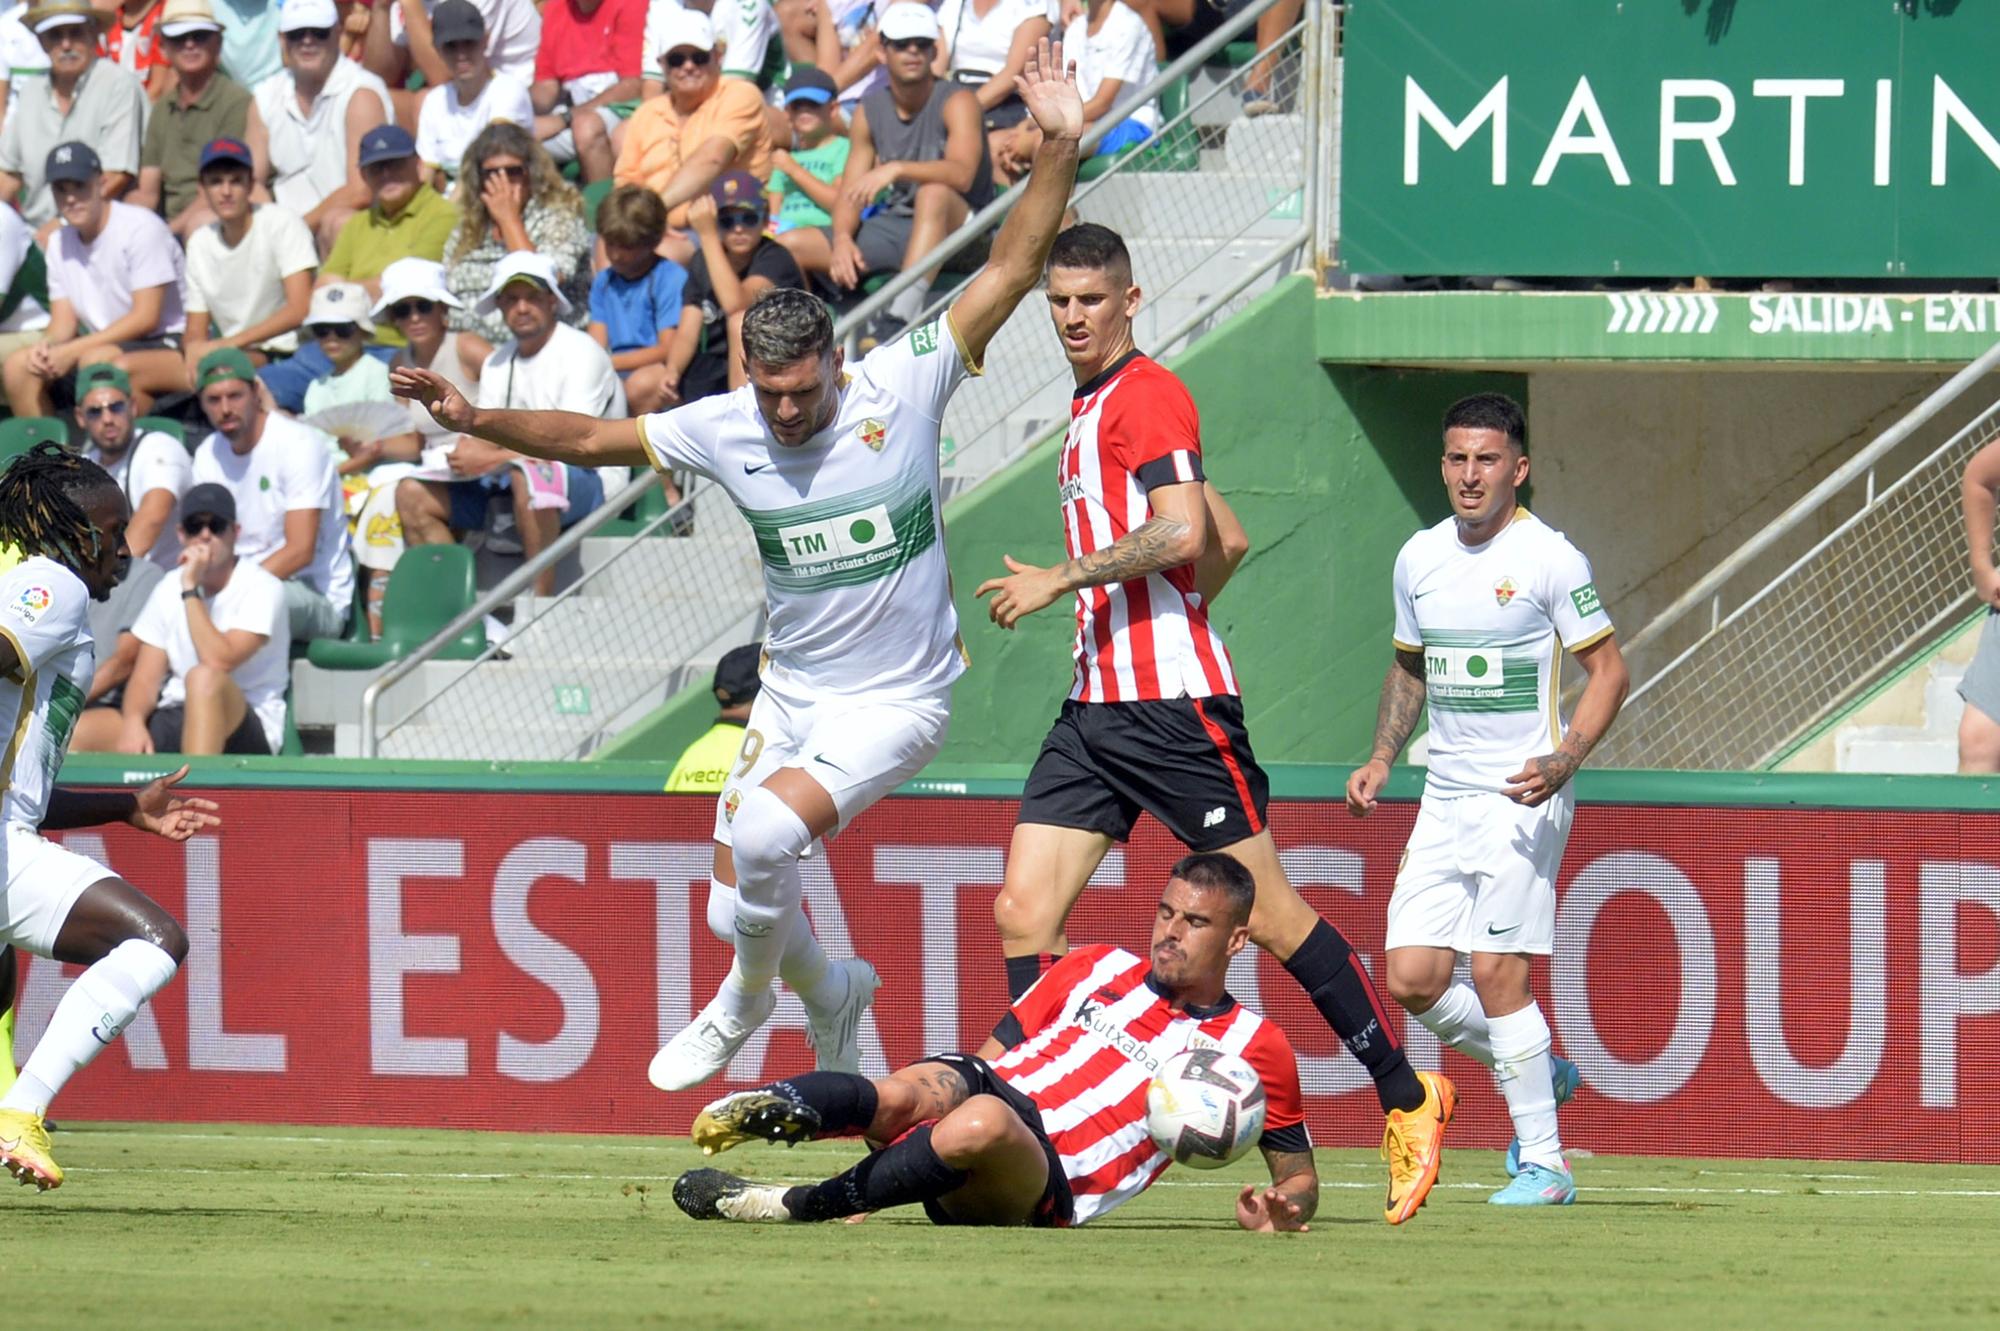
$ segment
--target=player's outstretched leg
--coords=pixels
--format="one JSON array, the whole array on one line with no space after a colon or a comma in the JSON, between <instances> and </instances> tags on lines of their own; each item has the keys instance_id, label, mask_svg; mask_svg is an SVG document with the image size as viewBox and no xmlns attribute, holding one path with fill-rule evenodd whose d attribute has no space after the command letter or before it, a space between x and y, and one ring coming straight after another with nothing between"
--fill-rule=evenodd
<instances>
[{"instance_id":1,"label":"player's outstretched leg","mask_svg":"<svg viewBox=\"0 0 2000 1331\"><path fill-rule=\"evenodd\" d=\"M47 1029L12 1088L0 1100L0 1162L21 1182L46 1191L62 1185L63 1174L53 1157L45 1123L46 1109L68 1080L122 1032L143 1005L171 979L187 952L186 937L177 922L125 881L111 876L89 886L78 898L57 935L52 954L59 961L87 966L59 1003Z\"/></svg>"}]
</instances>

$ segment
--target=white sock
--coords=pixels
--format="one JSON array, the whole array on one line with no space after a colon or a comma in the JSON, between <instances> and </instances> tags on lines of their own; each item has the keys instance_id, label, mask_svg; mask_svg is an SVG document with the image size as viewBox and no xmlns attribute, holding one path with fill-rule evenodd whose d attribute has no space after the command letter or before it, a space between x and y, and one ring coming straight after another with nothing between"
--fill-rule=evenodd
<instances>
[{"instance_id":1,"label":"white sock","mask_svg":"<svg viewBox=\"0 0 2000 1331\"><path fill-rule=\"evenodd\" d=\"M833 968L801 907L790 924L779 966L779 978L796 993L811 1013L827 1013L845 1000L847 992L844 976ZM736 888L712 878L706 918L712 931L723 941L735 943L734 924L738 900ZM745 1004L756 996L737 975L732 976L733 997Z\"/></svg>"},{"instance_id":2,"label":"white sock","mask_svg":"<svg viewBox=\"0 0 2000 1331\"><path fill-rule=\"evenodd\" d=\"M45 1032L11 1090L0 1101L0 1108L43 1114L72 1075L91 1062L127 1026L143 1004L172 978L177 965L169 954L149 940L124 941L79 976L59 1003Z\"/></svg>"},{"instance_id":3,"label":"white sock","mask_svg":"<svg viewBox=\"0 0 2000 1331\"><path fill-rule=\"evenodd\" d=\"M1490 1068L1495 1062L1494 1043L1488 1020L1474 990L1469 984L1453 983L1428 1011L1418 1014L1418 1020L1443 1042Z\"/></svg>"},{"instance_id":4,"label":"white sock","mask_svg":"<svg viewBox=\"0 0 2000 1331\"><path fill-rule=\"evenodd\" d=\"M888 313L900 323L906 326L914 321L922 312L929 287L929 282L919 281L897 295L888 306Z\"/></svg>"},{"instance_id":5,"label":"white sock","mask_svg":"<svg viewBox=\"0 0 2000 1331\"><path fill-rule=\"evenodd\" d=\"M1508 1106L1519 1142L1522 1165L1535 1164L1558 1170L1566 1170L1558 1135L1556 1109L1550 1057L1551 1032L1538 1005L1532 1001L1526 1008L1502 1016L1489 1018L1496 1080Z\"/></svg>"}]
</instances>

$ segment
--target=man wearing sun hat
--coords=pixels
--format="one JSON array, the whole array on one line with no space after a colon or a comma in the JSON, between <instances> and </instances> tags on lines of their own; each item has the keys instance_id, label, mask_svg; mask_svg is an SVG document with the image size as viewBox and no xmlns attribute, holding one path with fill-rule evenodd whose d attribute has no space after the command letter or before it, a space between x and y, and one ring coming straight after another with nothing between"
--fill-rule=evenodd
<instances>
[{"instance_id":1,"label":"man wearing sun hat","mask_svg":"<svg viewBox=\"0 0 2000 1331\"><path fill-rule=\"evenodd\" d=\"M56 210L44 172L45 158L52 146L72 141L91 145L102 167L104 196L118 200L133 187L138 171L147 104L143 85L134 75L97 57L97 39L108 16L85 0L40 0L22 18L51 61L47 76L21 79L17 99L0 129L0 202L15 203L32 226L40 227L55 217Z\"/></svg>"},{"instance_id":2,"label":"man wearing sun hat","mask_svg":"<svg viewBox=\"0 0 2000 1331\"><path fill-rule=\"evenodd\" d=\"M214 219L214 213L199 199L200 160L204 146L217 139L240 140L244 137L251 98L249 92L219 71L223 31L209 0L166 0L157 31L176 76L175 87L159 99L150 116L141 153L138 187L129 201L159 211L183 240L196 228Z\"/></svg>"}]
</instances>

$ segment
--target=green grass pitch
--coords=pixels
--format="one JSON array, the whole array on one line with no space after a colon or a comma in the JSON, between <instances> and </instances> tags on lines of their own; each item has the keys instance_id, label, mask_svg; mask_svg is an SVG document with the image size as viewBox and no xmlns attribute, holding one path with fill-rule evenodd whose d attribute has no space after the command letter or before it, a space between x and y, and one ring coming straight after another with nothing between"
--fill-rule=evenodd
<instances>
[{"instance_id":1,"label":"green grass pitch","mask_svg":"<svg viewBox=\"0 0 2000 1331\"><path fill-rule=\"evenodd\" d=\"M2000 1168L1601 1157L1577 1160L1581 1201L1565 1211L1502 1212L1483 1203L1500 1178L1497 1152L1455 1151L1424 1213L1397 1231L1381 1222L1382 1171L1371 1152L1322 1151L1323 1205L1309 1235L1244 1235L1229 1219L1232 1189L1259 1176L1255 1156L1218 1176L1179 1171L1105 1222L1074 1232L942 1230L895 1212L858 1226L756 1227L686 1221L668 1197L672 1176L700 1159L685 1141L309 1128L75 1126L55 1138L70 1181L57 1193L0 1192L0 1251L6 1327L675 1327L708 1328L1222 1326L1568 1328L2000 1326ZM853 1148L749 1146L718 1161L759 1177L801 1179L842 1168Z\"/></svg>"}]
</instances>

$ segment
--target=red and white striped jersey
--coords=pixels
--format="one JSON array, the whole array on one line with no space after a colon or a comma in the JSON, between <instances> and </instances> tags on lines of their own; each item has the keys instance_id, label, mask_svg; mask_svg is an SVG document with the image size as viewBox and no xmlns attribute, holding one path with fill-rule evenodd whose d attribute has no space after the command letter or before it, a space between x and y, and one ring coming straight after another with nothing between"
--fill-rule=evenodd
<instances>
[{"instance_id":1,"label":"red and white striped jersey","mask_svg":"<svg viewBox=\"0 0 2000 1331\"><path fill-rule=\"evenodd\" d=\"M1073 393L1071 420L1060 461L1059 491L1068 555L1073 559L1107 548L1153 516L1147 493L1159 485L1203 480L1198 412L1186 388L1171 372L1136 350ZM1192 565L1126 582L1077 591L1076 680L1069 697L1085 703L1236 695L1237 685L1226 646L1212 627L1197 591Z\"/></svg>"},{"instance_id":2,"label":"red and white striped jersey","mask_svg":"<svg viewBox=\"0 0 2000 1331\"><path fill-rule=\"evenodd\" d=\"M1258 1071L1267 1096L1267 1117L1262 1143L1284 1151L1309 1150L1295 1054L1279 1027L1226 997L1215 1008L1175 1011L1149 983L1150 964L1129 950L1094 945L1068 953L1016 1002L996 1034L1009 1049L990 1063L997 1074L1036 1103L1074 1195L1076 1225L1103 1215L1148 1188L1172 1161L1154 1145L1146 1126L1146 1090L1162 1061L1189 1048L1211 1046L1242 1057Z\"/></svg>"}]
</instances>

